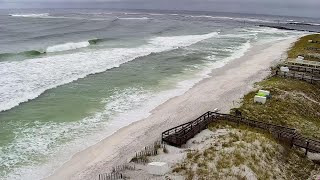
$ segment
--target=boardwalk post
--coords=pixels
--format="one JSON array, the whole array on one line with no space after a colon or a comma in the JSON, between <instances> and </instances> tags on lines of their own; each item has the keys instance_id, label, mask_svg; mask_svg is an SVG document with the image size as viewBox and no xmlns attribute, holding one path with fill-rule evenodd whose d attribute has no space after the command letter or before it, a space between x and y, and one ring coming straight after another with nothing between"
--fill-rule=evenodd
<instances>
[{"instance_id":1,"label":"boardwalk post","mask_svg":"<svg viewBox=\"0 0 320 180\"><path fill-rule=\"evenodd\" d=\"M307 141L306 151L305 152L305 156L307 156L308 151L309 141Z\"/></svg>"}]
</instances>

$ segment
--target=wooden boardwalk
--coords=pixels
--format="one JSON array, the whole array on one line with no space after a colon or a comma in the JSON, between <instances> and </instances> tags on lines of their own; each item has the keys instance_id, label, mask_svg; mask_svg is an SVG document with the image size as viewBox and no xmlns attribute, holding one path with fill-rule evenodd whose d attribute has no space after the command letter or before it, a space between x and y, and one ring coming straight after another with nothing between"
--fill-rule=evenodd
<instances>
[{"instance_id":1,"label":"wooden boardwalk","mask_svg":"<svg viewBox=\"0 0 320 180\"><path fill-rule=\"evenodd\" d=\"M313 75L317 77L320 77L320 68L318 68L303 66L296 65L286 64L288 65L284 65L289 68L290 71L301 72L307 73L311 75Z\"/></svg>"},{"instance_id":2,"label":"wooden boardwalk","mask_svg":"<svg viewBox=\"0 0 320 180\"><path fill-rule=\"evenodd\" d=\"M180 146L185 143L190 139L203 130L207 128L208 124L212 123L213 117L211 112L207 112L195 120L178 126L170 129L162 133L162 141L166 142L171 145L176 146Z\"/></svg>"},{"instance_id":3,"label":"wooden boardwalk","mask_svg":"<svg viewBox=\"0 0 320 180\"><path fill-rule=\"evenodd\" d=\"M285 64L290 65L306 66L307 67L320 68L320 62L314 61L303 60L289 59L289 60L285 62Z\"/></svg>"},{"instance_id":4,"label":"wooden boardwalk","mask_svg":"<svg viewBox=\"0 0 320 180\"><path fill-rule=\"evenodd\" d=\"M207 127L211 123L221 121L227 121L245 125L252 127L261 129L265 130L269 132L278 139L288 143L292 146L296 146L305 149L305 155L309 152L320 153L320 141L307 138L301 135L294 129L286 127L258 121L250 120L246 118L242 117L235 116L228 114L223 114L209 111L198 118L197 119L181 125L170 129L162 133L162 141L174 146L178 146L179 147L184 144L190 139Z\"/></svg>"},{"instance_id":5,"label":"wooden boardwalk","mask_svg":"<svg viewBox=\"0 0 320 180\"><path fill-rule=\"evenodd\" d=\"M313 84L320 84L320 77L317 75L310 74L305 72L300 72L292 71L286 72L282 72L278 70L276 70L274 75L277 76L285 78L289 78L302 80Z\"/></svg>"}]
</instances>

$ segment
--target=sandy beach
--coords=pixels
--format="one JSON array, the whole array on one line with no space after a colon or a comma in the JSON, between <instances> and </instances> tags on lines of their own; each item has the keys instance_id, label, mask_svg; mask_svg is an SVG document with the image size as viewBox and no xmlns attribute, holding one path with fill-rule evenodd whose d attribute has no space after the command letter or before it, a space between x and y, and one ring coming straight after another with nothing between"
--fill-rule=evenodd
<instances>
[{"instance_id":1,"label":"sandy beach","mask_svg":"<svg viewBox=\"0 0 320 180\"><path fill-rule=\"evenodd\" d=\"M180 124L190 121L196 118L207 111L217 108L226 113L233 107L238 105L242 96L253 89L254 83L259 81L269 75L270 66L277 62L284 56L286 51L298 37L260 45L255 45L240 58L234 60L222 67L213 70L209 77L198 83L185 93L183 95L175 97L167 101L163 104L152 110L150 116L121 129L111 136L106 138L95 145L88 148L76 154L53 174L46 179L96 179L99 173L109 172L112 167L128 162L134 156L135 152L139 151L144 147L160 139L161 132Z\"/></svg>"}]
</instances>

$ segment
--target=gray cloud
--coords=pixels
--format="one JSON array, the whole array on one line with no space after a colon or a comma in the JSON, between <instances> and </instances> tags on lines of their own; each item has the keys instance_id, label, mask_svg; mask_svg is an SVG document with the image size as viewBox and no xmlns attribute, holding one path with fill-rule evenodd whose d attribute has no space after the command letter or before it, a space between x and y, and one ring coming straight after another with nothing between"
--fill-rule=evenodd
<instances>
[{"instance_id":1,"label":"gray cloud","mask_svg":"<svg viewBox=\"0 0 320 180\"><path fill-rule=\"evenodd\" d=\"M110 8L133 9L155 9L178 10L199 10L223 12L257 13L260 14L288 15L295 16L320 17L320 0L244 0L67 0L69 1L63 0L0 0L0 8L44 8L48 7L53 8Z\"/></svg>"}]
</instances>

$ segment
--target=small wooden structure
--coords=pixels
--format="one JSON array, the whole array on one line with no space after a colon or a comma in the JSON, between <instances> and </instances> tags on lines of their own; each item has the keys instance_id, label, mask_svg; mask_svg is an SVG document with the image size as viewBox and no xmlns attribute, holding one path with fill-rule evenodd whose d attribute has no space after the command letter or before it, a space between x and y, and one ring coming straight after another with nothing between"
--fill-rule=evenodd
<instances>
[{"instance_id":1,"label":"small wooden structure","mask_svg":"<svg viewBox=\"0 0 320 180\"><path fill-rule=\"evenodd\" d=\"M311 152L320 153L320 141L311 139L304 137L298 133L295 129L282 126L276 125L269 123L252 120L242 117L232 115L228 114L223 114L209 111L198 118L197 119L181 125L170 129L162 133L162 141L175 146L179 147L184 144L190 139L200 132L204 129L206 129L209 124L214 122L221 121L227 121L245 125L256 128L262 129L267 131L280 140L288 143L292 146L297 146L301 148L305 149L305 154Z\"/></svg>"}]
</instances>

